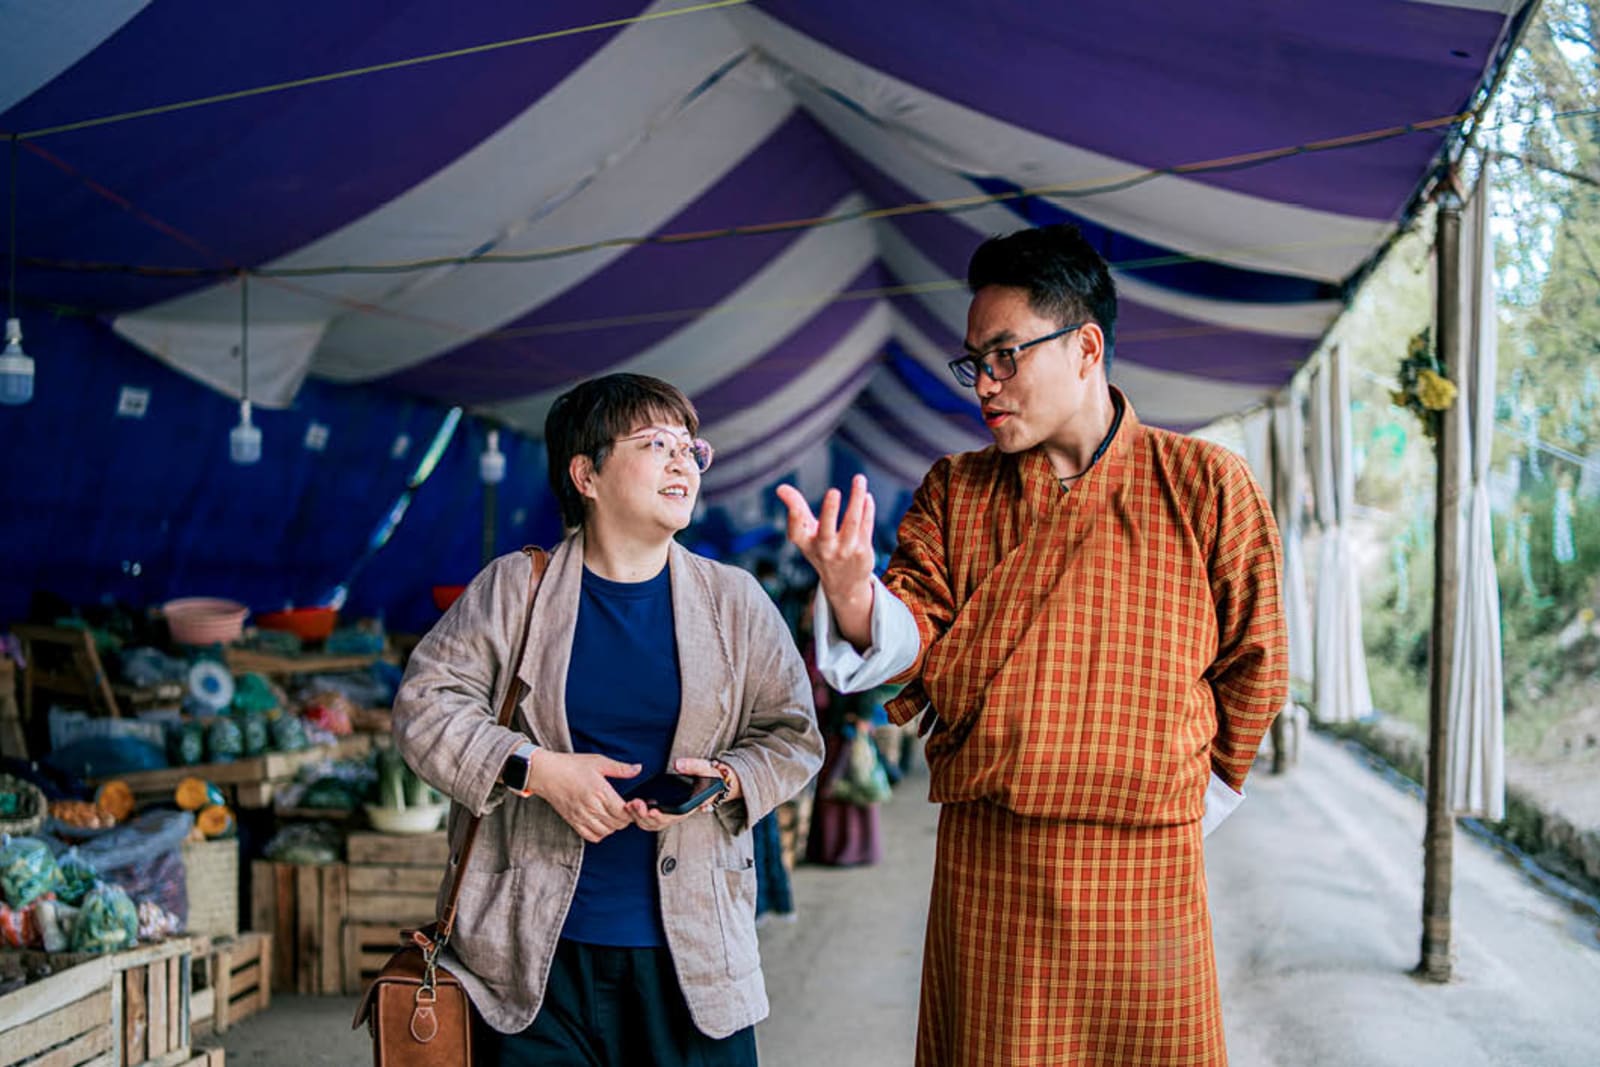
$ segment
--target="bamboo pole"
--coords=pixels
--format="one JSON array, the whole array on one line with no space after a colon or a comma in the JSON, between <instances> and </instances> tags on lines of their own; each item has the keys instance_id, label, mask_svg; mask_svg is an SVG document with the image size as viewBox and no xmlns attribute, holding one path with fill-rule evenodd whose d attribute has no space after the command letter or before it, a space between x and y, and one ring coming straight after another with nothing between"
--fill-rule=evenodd
<instances>
[{"instance_id":1,"label":"bamboo pole","mask_svg":"<svg viewBox=\"0 0 1600 1067\"><path fill-rule=\"evenodd\" d=\"M1427 981L1446 982L1451 978L1451 899L1454 819L1450 811L1446 782L1449 753L1448 690L1451 673L1458 597L1461 437L1456 420L1443 413L1438 417L1434 581L1429 702L1429 745L1427 758L1421 958L1416 973ZM1462 365L1459 323L1461 198L1451 177L1436 197L1436 332L1438 356L1445 376L1458 379Z\"/></svg>"}]
</instances>

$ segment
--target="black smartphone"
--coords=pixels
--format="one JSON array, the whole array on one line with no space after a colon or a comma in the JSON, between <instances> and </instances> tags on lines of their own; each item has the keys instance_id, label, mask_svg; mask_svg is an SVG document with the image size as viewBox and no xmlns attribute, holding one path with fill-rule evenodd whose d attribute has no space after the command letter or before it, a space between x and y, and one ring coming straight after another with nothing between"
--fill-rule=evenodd
<instances>
[{"instance_id":1,"label":"black smartphone","mask_svg":"<svg viewBox=\"0 0 1600 1067\"><path fill-rule=\"evenodd\" d=\"M621 796L625 800L642 799L651 807L665 814L679 815L691 812L726 789L726 783L719 777L698 777L663 771L627 789Z\"/></svg>"}]
</instances>

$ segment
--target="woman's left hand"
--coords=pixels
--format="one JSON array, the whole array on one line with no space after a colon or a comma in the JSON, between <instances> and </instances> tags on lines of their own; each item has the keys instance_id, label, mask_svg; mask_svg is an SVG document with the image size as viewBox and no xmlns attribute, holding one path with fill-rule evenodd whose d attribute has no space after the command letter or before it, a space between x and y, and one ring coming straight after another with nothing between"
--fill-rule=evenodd
<instances>
[{"instance_id":1,"label":"woman's left hand","mask_svg":"<svg viewBox=\"0 0 1600 1067\"><path fill-rule=\"evenodd\" d=\"M680 821L708 811L719 801L734 800L743 794L737 773L730 768L728 774L730 787L725 793L721 793L692 811L679 815L668 814L651 807L641 799L635 799L628 802L624 808L635 824L646 831L660 832ZM695 758L683 758L674 762L673 769L677 773L697 777L720 778L719 772L710 760Z\"/></svg>"}]
</instances>

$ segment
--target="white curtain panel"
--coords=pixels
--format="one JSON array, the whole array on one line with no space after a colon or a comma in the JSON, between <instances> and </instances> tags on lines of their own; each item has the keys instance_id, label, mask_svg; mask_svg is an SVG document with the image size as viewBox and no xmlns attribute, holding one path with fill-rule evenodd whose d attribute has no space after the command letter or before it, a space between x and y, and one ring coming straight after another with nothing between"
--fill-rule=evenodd
<instances>
[{"instance_id":1,"label":"white curtain panel","mask_svg":"<svg viewBox=\"0 0 1600 1067\"><path fill-rule=\"evenodd\" d=\"M1456 373L1461 387L1458 403L1447 413L1462 440L1462 498L1466 503L1457 574L1459 594L1448 695L1449 737L1449 797L1453 811L1497 821L1504 818L1504 707L1499 595L1492 540L1489 477L1495 403L1497 325L1492 236L1489 231L1487 166L1464 215L1461 238L1461 299L1458 313L1466 367Z\"/></svg>"},{"instance_id":2,"label":"white curtain panel","mask_svg":"<svg viewBox=\"0 0 1600 1067\"><path fill-rule=\"evenodd\" d=\"M1315 680L1315 713L1320 722L1348 722L1368 716L1373 709L1361 631L1360 581L1347 527L1353 501L1353 466L1349 427L1349 391L1341 353L1337 346L1330 348L1316 378L1317 509L1323 527L1316 589Z\"/></svg>"},{"instance_id":3,"label":"white curtain panel","mask_svg":"<svg viewBox=\"0 0 1600 1067\"><path fill-rule=\"evenodd\" d=\"M1303 699L1310 693L1314 676L1314 643L1305 572L1302 520L1304 433L1304 395L1292 386L1272 409L1273 432L1276 438L1279 475L1277 480L1280 497L1275 502L1283 548L1283 599L1289 642L1289 666L1292 696Z\"/></svg>"}]
</instances>

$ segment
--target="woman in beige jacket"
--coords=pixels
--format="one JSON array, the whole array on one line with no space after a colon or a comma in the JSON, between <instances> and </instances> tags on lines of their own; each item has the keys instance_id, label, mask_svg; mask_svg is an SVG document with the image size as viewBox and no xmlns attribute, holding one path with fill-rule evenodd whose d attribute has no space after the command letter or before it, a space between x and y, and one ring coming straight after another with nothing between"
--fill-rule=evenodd
<instances>
[{"instance_id":1,"label":"woman in beige jacket","mask_svg":"<svg viewBox=\"0 0 1600 1067\"><path fill-rule=\"evenodd\" d=\"M776 609L751 575L689 553L673 539L689 522L711 448L696 437L698 418L684 394L658 379L618 373L580 384L556 401L545 424L550 476L570 534L552 554L537 594L521 676L530 689L510 730L495 723L526 604L530 563L523 553L501 557L483 571L414 651L395 704L395 737L409 764L452 800L451 830L470 812L485 816L465 873L447 965L462 979L484 1024L475 1033L479 1063L751 1065L757 1062L753 1027L768 1011L757 946L751 825L804 786L820 765L822 748L805 668ZM674 817L620 794L663 769L724 779L726 792L698 810Z\"/></svg>"}]
</instances>

